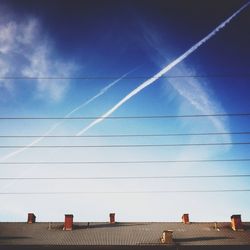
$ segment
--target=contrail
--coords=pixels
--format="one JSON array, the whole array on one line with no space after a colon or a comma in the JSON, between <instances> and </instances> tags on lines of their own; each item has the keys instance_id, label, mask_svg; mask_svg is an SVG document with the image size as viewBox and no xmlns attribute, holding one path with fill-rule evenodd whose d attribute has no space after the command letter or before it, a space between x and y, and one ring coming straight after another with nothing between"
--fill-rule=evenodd
<instances>
[{"instance_id":1,"label":"contrail","mask_svg":"<svg viewBox=\"0 0 250 250\"><path fill-rule=\"evenodd\" d=\"M134 69L124 74L119 78L115 80L100 90L97 94L86 101L65 115L64 118L70 117L75 112L89 104L99 97L106 93L108 90L125 77L139 68L141 66L139 66ZM30 147L37 144L38 143L44 139L44 137L48 135L65 122L63 119L61 122L56 123L49 129L42 135L44 136L42 136L28 144L26 148L23 148L10 153L0 158L0 161L3 161L8 159L26 150Z\"/></svg>"},{"instance_id":2,"label":"contrail","mask_svg":"<svg viewBox=\"0 0 250 250\"><path fill-rule=\"evenodd\" d=\"M95 120L79 132L76 134L79 136L86 132L88 130L108 117L131 98L135 95L137 94L145 88L153 83L165 74L175 66L181 62L192 53L205 43L211 38L216 35L216 33L220 31L222 29L235 17L250 4L250 2L248 2L244 5L218 26L211 32L201 40L194 45L183 54L169 64L156 74L144 82L132 91L122 99L115 105L112 108L102 115L102 117Z\"/></svg>"}]
</instances>

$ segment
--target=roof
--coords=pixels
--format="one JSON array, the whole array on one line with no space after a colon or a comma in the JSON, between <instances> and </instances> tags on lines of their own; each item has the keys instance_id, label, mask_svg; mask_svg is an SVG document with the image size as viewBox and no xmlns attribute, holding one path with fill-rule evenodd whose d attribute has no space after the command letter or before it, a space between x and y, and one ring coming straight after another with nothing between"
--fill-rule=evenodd
<instances>
[{"instance_id":1,"label":"roof","mask_svg":"<svg viewBox=\"0 0 250 250\"><path fill-rule=\"evenodd\" d=\"M160 238L164 230L173 230L174 244L179 246L224 245L246 245L250 246L250 222L244 223L245 231L233 231L230 227L230 223L217 223L219 230L214 229L214 223L194 223L186 224L174 222L150 222L146 223L136 222L131 223L127 222L111 224L107 223L90 223L89 228L87 222L78 223L74 223L74 230L70 231L63 231L63 223L51 223L41 222L32 224L22 223L0 223L0 248L4 245L64 245L101 246L116 246L161 245Z\"/></svg>"}]
</instances>

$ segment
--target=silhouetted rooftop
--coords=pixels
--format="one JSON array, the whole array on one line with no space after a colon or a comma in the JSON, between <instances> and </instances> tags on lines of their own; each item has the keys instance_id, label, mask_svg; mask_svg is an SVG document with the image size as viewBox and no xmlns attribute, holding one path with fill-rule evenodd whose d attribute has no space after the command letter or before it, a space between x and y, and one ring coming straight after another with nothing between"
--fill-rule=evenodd
<instances>
[{"instance_id":1,"label":"silhouetted rooftop","mask_svg":"<svg viewBox=\"0 0 250 250\"><path fill-rule=\"evenodd\" d=\"M0 223L0 249L4 245L64 245L101 246L132 246L145 245L157 246L161 245L160 238L164 230L173 230L174 245L185 246L218 245L245 245L250 247L250 223L244 223L244 231L233 231L230 226L230 223L217 223L218 231L214 227L214 223L195 223L185 224L173 222L154 222L142 223L138 222L128 223L117 223L113 224L105 223L90 223L89 228L87 223L74 223L74 229L71 231L63 231L63 223L50 223L40 222L32 224L22 223Z\"/></svg>"}]
</instances>

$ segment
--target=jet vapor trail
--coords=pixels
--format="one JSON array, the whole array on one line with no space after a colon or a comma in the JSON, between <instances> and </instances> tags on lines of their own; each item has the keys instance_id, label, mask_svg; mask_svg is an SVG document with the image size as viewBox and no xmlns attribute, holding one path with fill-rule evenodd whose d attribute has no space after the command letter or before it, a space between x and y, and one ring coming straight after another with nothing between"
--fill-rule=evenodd
<instances>
[{"instance_id":1,"label":"jet vapor trail","mask_svg":"<svg viewBox=\"0 0 250 250\"><path fill-rule=\"evenodd\" d=\"M183 54L169 64L156 74L144 82L132 91L122 99L115 105L112 108L102 115L102 117L95 120L76 134L79 136L86 132L88 130L108 117L131 98L135 95L137 94L145 88L153 83L165 74L175 66L181 62L192 53L205 43L211 38L216 35L217 31L218 32L222 29L235 17L250 4L250 2L248 2L244 5L218 26L211 32L201 40L194 45Z\"/></svg>"},{"instance_id":2,"label":"jet vapor trail","mask_svg":"<svg viewBox=\"0 0 250 250\"><path fill-rule=\"evenodd\" d=\"M138 69L138 67L136 67L136 68L124 74L119 78L115 80L100 90L97 94L86 101L65 115L64 118L70 117L71 115L80 109L84 107L92 102L96 99L104 94L112 87L125 77L131 73ZM48 135L65 122L63 119L61 122L56 123L49 129L39 138L28 144L26 148L23 148L10 153L4 156L0 159L2 161L6 160L26 150L30 147L37 144L38 143L44 139L44 137Z\"/></svg>"}]
</instances>

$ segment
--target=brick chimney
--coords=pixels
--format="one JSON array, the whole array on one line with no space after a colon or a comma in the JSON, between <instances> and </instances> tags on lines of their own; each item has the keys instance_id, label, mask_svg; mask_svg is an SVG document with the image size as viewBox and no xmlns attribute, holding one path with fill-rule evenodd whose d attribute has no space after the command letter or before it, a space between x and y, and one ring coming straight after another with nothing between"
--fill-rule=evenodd
<instances>
[{"instance_id":1,"label":"brick chimney","mask_svg":"<svg viewBox=\"0 0 250 250\"><path fill-rule=\"evenodd\" d=\"M36 217L34 213L28 213L28 217L27 222L28 224L32 224L36 222Z\"/></svg>"},{"instance_id":2,"label":"brick chimney","mask_svg":"<svg viewBox=\"0 0 250 250\"><path fill-rule=\"evenodd\" d=\"M63 230L69 231L73 229L73 214L65 214L65 219L64 226Z\"/></svg>"},{"instance_id":3,"label":"brick chimney","mask_svg":"<svg viewBox=\"0 0 250 250\"><path fill-rule=\"evenodd\" d=\"M161 243L166 244L173 244L173 231L171 230L164 230L161 238L160 239Z\"/></svg>"},{"instance_id":4,"label":"brick chimney","mask_svg":"<svg viewBox=\"0 0 250 250\"><path fill-rule=\"evenodd\" d=\"M114 224L115 222L115 213L111 213L109 214L110 220L110 224Z\"/></svg>"},{"instance_id":5,"label":"brick chimney","mask_svg":"<svg viewBox=\"0 0 250 250\"><path fill-rule=\"evenodd\" d=\"M183 214L182 217L182 222L185 224L189 224L190 223L189 220L189 214Z\"/></svg>"},{"instance_id":6,"label":"brick chimney","mask_svg":"<svg viewBox=\"0 0 250 250\"><path fill-rule=\"evenodd\" d=\"M241 219L241 215L232 215L231 218L231 226L234 231L243 231L243 225Z\"/></svg>"}]
</instances>

